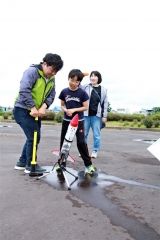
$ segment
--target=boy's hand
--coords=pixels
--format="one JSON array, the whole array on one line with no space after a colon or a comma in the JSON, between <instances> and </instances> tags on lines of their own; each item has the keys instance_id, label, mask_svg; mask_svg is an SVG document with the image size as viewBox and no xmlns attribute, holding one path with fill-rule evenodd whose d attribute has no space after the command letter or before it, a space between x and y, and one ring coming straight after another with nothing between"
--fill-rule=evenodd
<instances>
[{"instance_id":1,"label":"boy's hand","mask_svg":"<svg viewBox=\"0 0 160 240\"><path fill-rule=\"evenodd\" d=\"M38 116L40 117L44 117L42 116L46 115L47 104L46 106L45 102L39 109L38 112Z\"/></svg>"},{"instance_id":2,"label":"boy's hand","mask_svg":"<svg viewBox=\"0 0 160 240\"><path fill-rule=\"evenodd\" d=\"M72 114L76 111L73 109L66 109L66 113L68 116L72 116Z\"/></svg>"},{"instance_id":3,"label":"boy's hand","mask_svg":"<svg viewBox=\"0 0 160 240\"><path fill-rule=\"evenodd\" d=\"M37 107L35 107L31 108L30 116L31 115L33 117L38 117L39 115L39 113L37 109L35 108Z\"/></svg>"}]
</instances>

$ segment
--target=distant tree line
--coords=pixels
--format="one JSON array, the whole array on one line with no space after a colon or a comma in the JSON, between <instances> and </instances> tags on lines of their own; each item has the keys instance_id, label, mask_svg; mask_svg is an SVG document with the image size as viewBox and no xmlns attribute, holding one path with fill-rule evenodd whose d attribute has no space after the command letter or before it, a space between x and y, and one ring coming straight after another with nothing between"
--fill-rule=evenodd
<instances>
[{"instance_id":1,"label":"distant tree line","mask_svg":"<svg viewBox=\"0 0 160 240\"><path fill-rule=\"evenodd\" d=\"M152 110L153 115L155 113L156 113L160 112L160 107L153 107Z\"/></svg>"},{"instance_id":2,"label":"distant tree line","mask_svg":"<svg viewBox=\"0 0 160 240\"><path fill-rule=\"evenodd\" d=\"M146 116L143 114L130 114L118 113L112 112L111 104L109 102L108 107L108 114L107 121L118 122L123 122L123 126L127 126L129 122L133 122L132 123L137 125L138 126L144 125L147 128L159 128L160 126L160 107L154 107L150 113L150 114ZM63 112L54 112L50 110L48 110L47 114L42 119L42 120L47 121L54 121L60 123L62 122L63 118ZM12 112L13 111L4 112L1 108L0 110L0 120L4 119L9 120L13 120L14 118Z\"/></svg>"}]
</instances>

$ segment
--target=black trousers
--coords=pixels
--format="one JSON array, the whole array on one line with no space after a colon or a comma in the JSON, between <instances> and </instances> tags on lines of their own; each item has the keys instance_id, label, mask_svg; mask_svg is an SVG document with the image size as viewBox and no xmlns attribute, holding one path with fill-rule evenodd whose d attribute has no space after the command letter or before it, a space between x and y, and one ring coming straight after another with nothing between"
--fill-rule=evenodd
<instances>
[{"instance_id":1,"label":"black trousers","mask_svg":"<svg viewBox=\"0 0 160 240\"><path fill-rule=\"evenodd\" d=\"M92 164L91 157L89 155L88 147L85 141L84 130L84 121L79 121L79 123L78 128L76 132L77 146L79 152L84 162L84 164L86 167ZM68 129L68 127L70 123L71 122L63 120L62 124L61 135L60 145L60 149L62 148L63 142L65 138L66 133Z\"/></svg>"}]
</instances>

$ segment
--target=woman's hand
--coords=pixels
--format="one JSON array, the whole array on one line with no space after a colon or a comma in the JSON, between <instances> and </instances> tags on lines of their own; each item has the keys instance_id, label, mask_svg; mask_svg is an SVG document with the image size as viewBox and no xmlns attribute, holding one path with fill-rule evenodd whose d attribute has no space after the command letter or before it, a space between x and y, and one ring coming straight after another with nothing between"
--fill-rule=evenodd
<instances>
[{"instance_id":1,"label":"woman's hand","mask_svg":"<svg viewBox=\"0 0 160 240\"><path fill-rule=\"evenodd\" d=\"M107 120L107 118L103 117L102 119L102 123L103 121L105 123Z\"/></svg>"}]
</instances>

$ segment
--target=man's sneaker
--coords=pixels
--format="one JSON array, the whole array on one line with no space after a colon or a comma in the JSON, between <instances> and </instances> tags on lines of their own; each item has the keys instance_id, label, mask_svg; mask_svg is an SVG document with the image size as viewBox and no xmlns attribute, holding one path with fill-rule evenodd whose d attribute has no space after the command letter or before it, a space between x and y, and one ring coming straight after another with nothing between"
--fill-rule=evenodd
<instances>
[{"instance_id":1,"label":"man's sneaker","mask_svg":"<svg viewBox=\"0 0 160 240\"><path fill-rule=\"evenodd\" d=\"M24 173L29 174L31 170L31 166L26 166L25 171L24 169Z\"/></svg>"},{"instance_id":2,"label":"man's sneaker","mask_svg":"<svg viewBox=\"0 0 160 240\"><path fill-rule=\"evenodd\" d=\"M35 168L35 172L40 173L42 173L46 172L46 169L45 169L41 167L37 164L36 164ZM31 166L26 166L25 171L24 169L24 173L29 174L31 171Z\"/></svg>"},{"instance_id":3,"label":"man's sneaker","mask_svg":"<svg viewBox=\"0 0 160 240\"><path fill-rule=\"evenodd\" d=\"M18 161L15 166L14 169L17 170L24 170L26 166L26 164L19 161Z\"/></svg>"},{"instance_id":4,"label":"man's sneaker","mask_svg":"<svg viewBox=\"0 0 160 240\"><path fill-rule=\"evenodd\" d=\"M98 155L97 151L93 151L91 155L91 158L97 158L97 153Z\"/></svg>"},{"instance_id":5,"label":"man's sneaker","mask_svg":"<svg viewBox=\"0 0 160 240\"><path fill-rule=\"evenodd\" d=\"M96 169L93 165L89 165L89 166L85 168L85 174L88 174L92 175L96 170Z\"/></svg>"}]
</instances>

